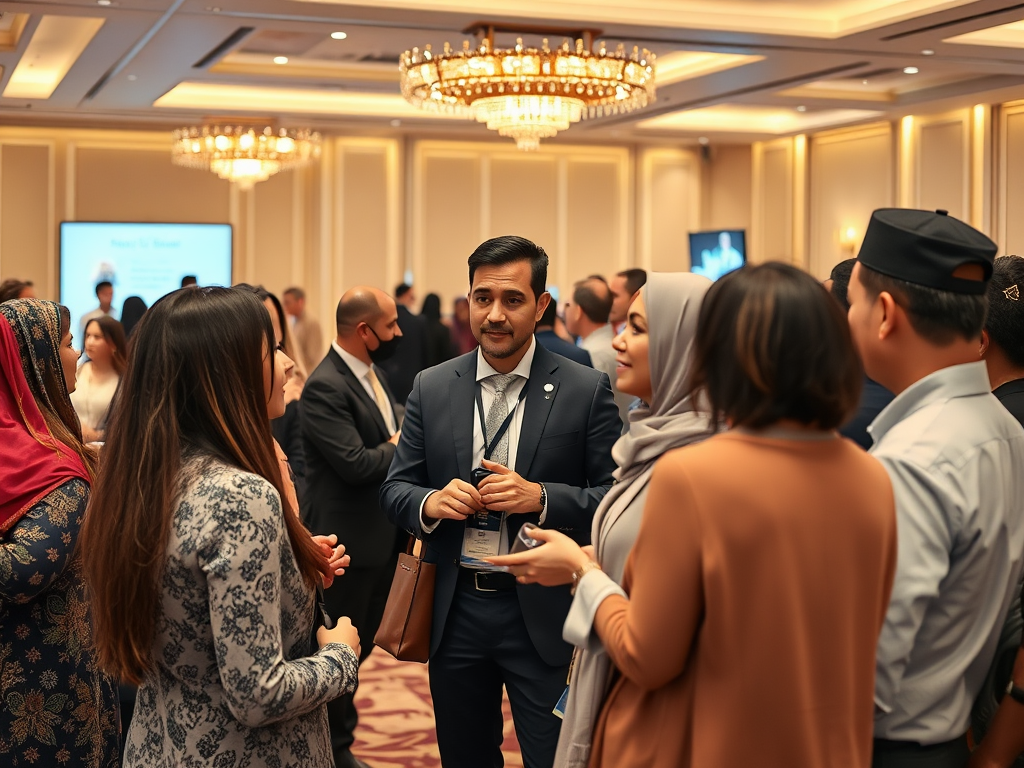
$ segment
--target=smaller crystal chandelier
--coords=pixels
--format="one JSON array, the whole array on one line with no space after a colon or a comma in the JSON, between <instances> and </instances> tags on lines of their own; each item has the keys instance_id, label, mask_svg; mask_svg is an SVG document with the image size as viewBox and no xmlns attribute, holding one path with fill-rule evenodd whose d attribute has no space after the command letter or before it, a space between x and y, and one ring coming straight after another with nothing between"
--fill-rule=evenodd
<instances>
[{"instance_id":1,"label":"smaller crystal chandelier","mask_svg":"<svg viewBox=\"0 0 1024 768\"><path fill-rule=\"evenodd\" d=\"M552 137L583 118L630 112L644 107L654 99L654 54L634 48L629 56L621 44L612 53L600 42L593 52L592 33L584 31L573 47L567 39L559 49L550 49L546 38L540 49L524 47L521 37L513 49L494 49L494 26L483 28L483 40L477 49L471 49L468 40L457 53L446 42L443 54L435 55L428 44L422 52L417 48L405 52L400 59L401 90L406 100L423 110L468 114L498 133L515 139L520 150L537 150L540 139Z\"/></svg>"},{"instance_id":2,"label":"smaller crystal chandelier","mask_svg":"<svg viewBox=\"0 0 1024 768\"><path fill-rule=\"evenodd\" d=\"M241 189L251 189L253 185L280 171L301 166L320 157L320 133L307 130L279 129L269 126L260 128L249 125L204 125L200 127L186 127L173 131L172 162L180 166L213 171L221 178L238 183Z\"/></svg>"}]
</instances>

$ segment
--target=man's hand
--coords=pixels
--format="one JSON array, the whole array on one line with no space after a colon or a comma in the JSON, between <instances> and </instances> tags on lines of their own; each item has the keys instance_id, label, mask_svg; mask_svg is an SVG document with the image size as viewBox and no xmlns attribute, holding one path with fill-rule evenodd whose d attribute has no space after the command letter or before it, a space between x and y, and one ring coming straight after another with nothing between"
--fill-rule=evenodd
<instances>
[{"instance_id":1,"label":"man's hand","mask_svg":"<svg viewBox=\"0 0 1024 768\"><path fill-rule=\"evenodd\" d=\"M388 442L393 444L397 446L400 439L401 433L400 429L393 435L392 435Z\"/></svg>"},{"instance_id":2,"label":"man's hand","mask_svg":"<svg viewBox=\"0 0 1024 768\"><path fill-rule=\"evenodd\" d=\"M489 510L513 514L522 513L535 513L541 511L541 486L537 483L529 482L512 470L498 463L484 460L481 466L496 473L485 478L480 482L479 490L483 505Z\"/></svg>"},{"instance_id":3,"label":"man's hand","mask_svg":"<svg viewBox=\"0 0 1024 768\"><path fill-rule=\"evenodd\" d=\"M423 508L423 512L426 517L437 520L450 519L461 521L484 508L480 492L470 484L459 479L453 479L442 489L428 496Z\"/></svg>"}]
</instances>

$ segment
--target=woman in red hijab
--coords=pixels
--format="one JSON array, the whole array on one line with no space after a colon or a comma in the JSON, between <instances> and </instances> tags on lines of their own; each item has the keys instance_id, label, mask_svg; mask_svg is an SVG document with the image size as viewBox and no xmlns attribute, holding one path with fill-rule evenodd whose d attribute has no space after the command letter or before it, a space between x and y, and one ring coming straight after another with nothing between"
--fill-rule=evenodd
<instances>
[{"instance_id":1,"label":"woman in red hijab","mask_svg":"<svg viewBox=\"0 0 1024 768\"><path fill-rule=\"evenodd\" d=\"M89 496L94 459L82 443L80 425L68 395L74 388L77 351L72 348L69 310L51 302L28 299L0 303L0 764L115 768L119 763L118 701L115 682L97 669L92 649L89 610L76 544Z\"/></svg>"}]
</instances>

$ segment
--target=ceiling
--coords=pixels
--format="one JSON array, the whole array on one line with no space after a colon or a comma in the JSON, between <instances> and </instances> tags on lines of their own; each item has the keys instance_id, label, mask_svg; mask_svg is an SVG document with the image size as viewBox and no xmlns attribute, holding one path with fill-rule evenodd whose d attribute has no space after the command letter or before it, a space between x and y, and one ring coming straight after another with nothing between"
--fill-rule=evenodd
<instances>
[{"instance_id":1,"label":"ceiling","mask_svg":"<svg viewBox=\"0 0 1024 768\"><path fill-rule=\"evenodd\" d=\"M480 0L35 0L0 4L0 124L171 127L211 117L255 116L275 119L282 125L369 134L405 133L485 139L494 137L483 126L461 119L421 114L400 97L397 59L404 50L417 46L461 46L466 30L487 21L499 28L526 27L525 33L499 32L497 45L512 45L519 35L530 45L585 29L600 31L599 39L649 49L657 55L657 102L638 113L585 121L551 141L640 142L743 142L897 116L1024 98L1024 2L942 0L488 0L484 14Z\"/></svg>"}]
</instances>

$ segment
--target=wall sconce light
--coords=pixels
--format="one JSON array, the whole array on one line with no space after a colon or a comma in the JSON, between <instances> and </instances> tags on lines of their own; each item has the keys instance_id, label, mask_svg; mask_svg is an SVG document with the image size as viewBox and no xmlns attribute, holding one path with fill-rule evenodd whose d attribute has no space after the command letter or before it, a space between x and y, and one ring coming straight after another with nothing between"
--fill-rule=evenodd
<instances>
[{"instance_id":1,"label":"wall sconce light","mask_svg":"<svg viewBox=\"0 0 1024 768\"><path fill-rule=\"evenodd\" d=\"M859 234L856 228L851 226L841 230L839 234L839 241L841 249L848 252L852 255L856 248L859 237Z\"/></svg>"}]
</instances>

